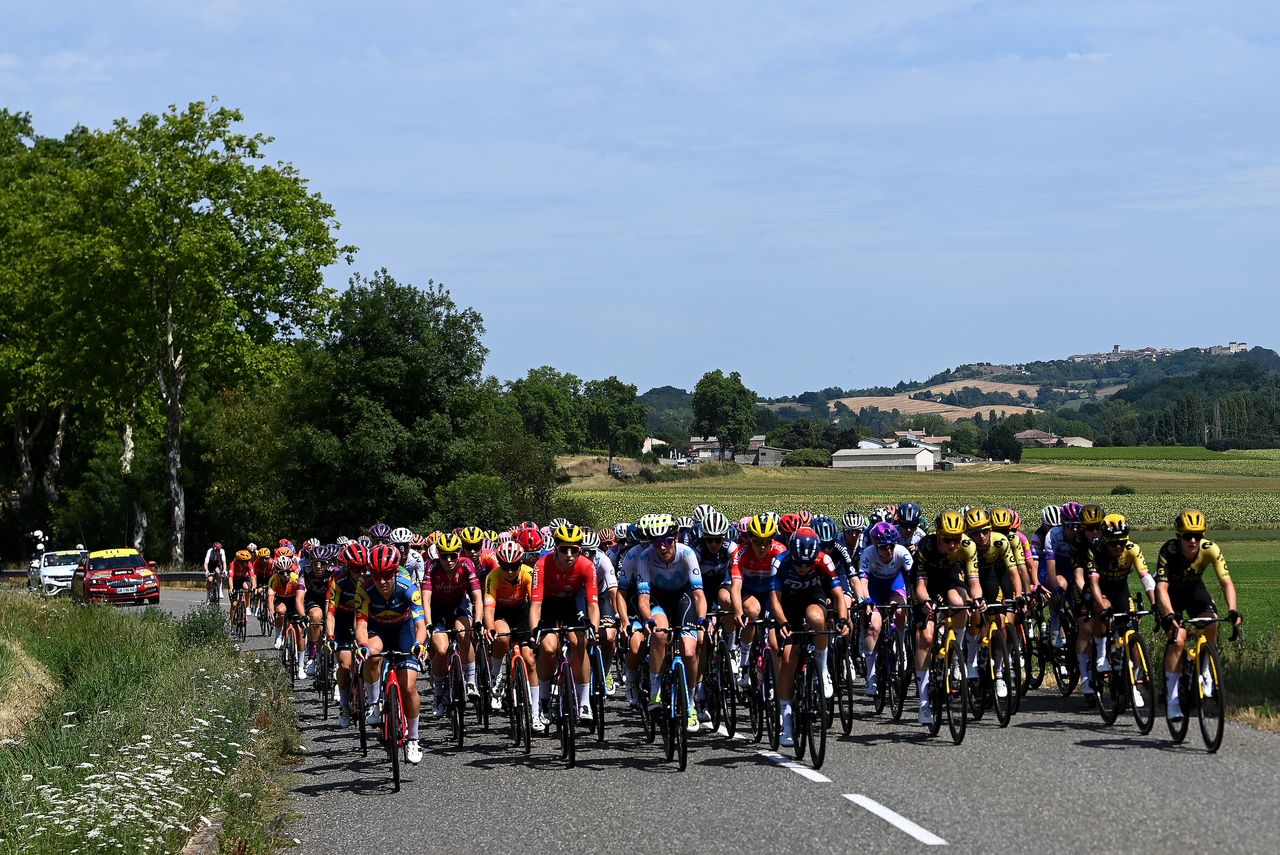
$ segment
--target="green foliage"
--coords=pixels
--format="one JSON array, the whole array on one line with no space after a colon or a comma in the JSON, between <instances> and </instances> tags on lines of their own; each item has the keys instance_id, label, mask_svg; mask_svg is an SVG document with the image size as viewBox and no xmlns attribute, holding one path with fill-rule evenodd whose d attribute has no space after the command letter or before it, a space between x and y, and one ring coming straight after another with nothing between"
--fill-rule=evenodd
<instances>
[{"instance_id":1,"label":"green foliage","mask_svg":"<svg viewBox=\"0 0 1280 855\"><path fill-rule=\"evenodd\" d=\"M648 434L672 442L687 442L693 417L691 392L671 386L664 386L651 389L637 398L637 402L646 407L646 426Z\"/></svg>"},{"instance_id":2,"label":"green foliage","mask_svg":"<svg viewBox=\"0 0 1280 855\"><path fill-rule=\"evenodd\" d=\"M440 487L436 492L437 512L441 527L451 528L466 525L478 525L484 528L499 529L509 525L515 517L513 500L507 484L501 477L474 473L462 476Z\"/></svg>"},{"instance_id":3,"label":"green foliage","mask_svg":"<svg viewBox=\"0 0 1280 855\"><path fill-rule=\"evenodd\" d=\"M584 386L583 399L589 441L603 446L611 459L616 453L633 454L638 453L644 443L647 411L637 402L635 385L623 383L615 375L603 380L590 381Z\"/></svg>"},{"instance_id":4,"label":"green foliage","mask_svg":"<svg viewBox=\"0 0 1280 855\"><path fill-rule=\"evenodd\" d=\"M692 426L693 430L704 436L717 436L723 446L744 447L756 428L755 405L756 395L743 384L739 373L735 371L727 375L717 369L703 375L696 386L693 394L692 403L694 417Z\"/></svg>"},{"instance_id":5,"label":"green foliage","mask_svg":"<svg viewBox=\"0 0 1280 855\"><path fill-rule=\"evenodd\" d=\"M798 448L788 454L783 460L782 465L788 467L830 467L832 453L824 448L811 448Z\"/></svg>"},{"instance_id":6,"label":"green foliage","mask_svg":"<svg viewBox=\"0 0 1280 855\"><path fill-rule=\"evenodd\" d=\"M570 373L563 373L549 366L530 369L526 377L509 383L509 393L524 423L525 431L543 440L554 454L577 451L585 442L587 435L586 414L581 402L582 380Z\"/></svg>"},{"instance_id":7,"label":"green foliage","mask_svg":"<svg viewBox=\"0 0 1280 855\"><path fill-rule=\"evenodd\" d=\"M1017 463L1021 458L1024 449L1014 436L1015 432L1009 425L1001 423L991 427L981 445L981 451L993 460L1007 460Z\"/></svg>"},{"instance_id":8,"label":"green foliage","mask_svg":"<svg viewBox=\"0 0 1280 855\"><path fill-rule=\"evenodd\" d=\"M842 428L825 420L800 419L796 421L784 423L766 434L766 444L776 447L795 449L822 449L829 453L845 448L855 447L861 436L857 428ZM793 465L817 465L815 464L789 464Z\"/></svg>"},{"instance_id":9,"label":"green foliage","mask_svg":"<svg viewBox=\"0 0 1280 855\"><path fill-rule=\"evenodd\" d=\"M1132 487L1127 485L1119 484L1111 489L1110 494L1113 495L1132 495L1136 493L1136 490Z\"/></svg>"}]
</instances>

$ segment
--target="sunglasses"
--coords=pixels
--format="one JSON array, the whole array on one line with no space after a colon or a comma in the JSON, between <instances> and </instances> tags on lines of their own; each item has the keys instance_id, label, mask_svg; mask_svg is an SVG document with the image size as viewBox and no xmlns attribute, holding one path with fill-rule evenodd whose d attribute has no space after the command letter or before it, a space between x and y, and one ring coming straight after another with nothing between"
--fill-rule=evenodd
<instances>
[{"instance_id":1,"label":"sunglasses","mask_svg":"<svg viewBox=\"0 0 1280 855\"><path fill-rule=\"evenodd\" d=\"M651 541L653 546L665 549L670 548L675 545L676 541L675 537L667 537Z\"/></svg>"},{"instance_id":2,"label":"sunglasses","mask_svg":"<svg viewBox=\"0 0 1280 855\"><path fill-rule=\"evenodd\" d=\"M894 548L894 544L877 544L876 547L879 550L885 551L889 551Z\"/></svg>"},{"instance_id":3,"label":"sunglasses","mask_svg":"<svg viewBox=\"0 0 1280 855\"><path fill-rule=\"evenodd\" d=\"M773 542L773 538L761 538L753 537L749 539L755 546L763 548L768 546Z\"/></svg>"},{"instance_id":4,"label":"sunglasses","mask_svg":"<svg viewBox=\"0 0 1280 855\"><path fill-rule=\"evenodd\" d=\"M556 548L558 552L564 555L575 555L579 554L581 550L580 547L571 545L563 545Z\"/></svg>"},{"instance_id":5,"label":"sunglasses","mask_svg":"<svg viewBox=\"0 0 1280 855\"><path fill-rule=\"evenodd\" d=\"M900 523L898 528L909 530L913 530L918 527L916 523Z\"/></svg>"},{"instance_id":6,"label":"sunglasses","mask_svg":"<svg viewBox=\"0 0 1280 855\"><path fill-rule=\"evenodd\" d=\"M1188 542L1199 541L1204 538L1204 534L1200 533L1188 532L1180 535L1181 539Z\"/></svg>"},{"instance_id":7,"label":"sunglasses","mask_svg":"<svg viewBox=\"0 0 1280 855\"><path fill-rule=\"evenodd\" d=\"M725 538L720 536L708 536L703 538L703 542L708 545L717 544L715 545L723 544Z\"/></svg>"},{"instance_id":8,"label":"sunglasses","mask_svg":"<svg viewBox=\"0 0 1280 855\"><path fill-rule=\"evenodd\" d=\"M1086 525L1084 527L1086 531L1101 531L1101 525Z\"/></svg>"},{"instance_id":9,"label":"sunglasses","mask_svg":"<svg viewBox=\"0 0 1280 855\"><path fill-rule=\"evenodd\" d=\"M501 563L500 568L507 573L517 573L521 568L521 563L517 562L515 563Z\"/></svg>"},{"instance_id":10,"label":"sunglasses","mask_svg":"<svg viewBox=\"0 0 1280 855\"><path fill-rule=\"evenodd\" d=\"M951 536L949 537L944 537L940 538L941 542L948 545L960 545L962 538L961 536Z\"/></svg>"},{"instance_id":11,"label":"sunglasses","mask_svg":"<svg viewBox=\"0 0 1280 855\"><path fill-rule=\"evenodd\" d=\"M459 559L459 553L455 552L440 552L439 556L441 560L456 561Z\"/></svg>"},{"instance_id":12,"label":"sunglasses","mask_svg":"<svg viewBox=\"0 0 1280 855\"><path fill-rule=\"evenodd\" d=\"M1064 523L1064 529L1069 530L1078 530L1082 528L1082 524L1078 523Z\"/></svg>"}]
</instances>

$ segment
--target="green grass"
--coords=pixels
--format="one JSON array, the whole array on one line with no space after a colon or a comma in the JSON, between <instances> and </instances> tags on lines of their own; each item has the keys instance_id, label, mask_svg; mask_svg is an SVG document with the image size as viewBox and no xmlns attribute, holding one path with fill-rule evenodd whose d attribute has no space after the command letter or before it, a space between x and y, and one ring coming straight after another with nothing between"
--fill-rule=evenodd
<instances>
[{"instance_id":1,"label":"green grass","mask_svg":"<svg viewBox=\"0 0 1280 855\"><path fill-rule=\"evenodd\" d=\"M1241 457L1240 452L1215 452L1199 446L1135 446L1131 447L1057 448L1026 448L1023 453L1023 461L1064 461L1077 460L1100 461L1125 460L1218 460Z\"/></svg>"},{"instance_id":2,"label":"green grass","mask_svg":"<svg viewBox=\"0 0 1280 855\"><path fill-rule=\"evenodd\" d=\"M204 609L177 621L152 608L139 615L104 607L74 607L65 598L54 601L0 592L0 635L13 639L49 672L55 684L53 695L37 718L0 755L0 850L28 853L64 852L86 841L95 849L128 852L179 851L201 819L222 808L231 810L230 822L245 825L240 816L271 799L241 797L276 758L292 727L292 710L278 670L240 658L228 642L220 614ZM239 852L269 851L269 841L245 834ZM270 824L254 821L266 833Z\"/></svg>"},{"instance_id":3,"label":"green grass","mask_svg":"<svg viewBox=\"0 0 1280 855\"><path fill-rule=\"evenodd\" d=\"M0 685L6 685L11 670L13 666L14 656L10 648L7 644L0 642Z\"/></svg>"}]
</instances>

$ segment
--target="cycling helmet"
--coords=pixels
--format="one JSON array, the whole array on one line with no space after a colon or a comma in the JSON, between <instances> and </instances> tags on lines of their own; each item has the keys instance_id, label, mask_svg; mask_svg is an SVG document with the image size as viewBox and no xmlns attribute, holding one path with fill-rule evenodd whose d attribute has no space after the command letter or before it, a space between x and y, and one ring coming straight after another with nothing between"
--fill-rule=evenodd
<instances>
[{"instance_id":1,"label":"cycling helmet","mask_svg":"<svg viewBox=\"0 0 1280 855\"><path fill-rule=\"evenodd\" d=\"M642 539L641 529L639 523L628 523L625 538L626 542L634 545L640 543Z\"/></svg>"},{"instance_id":2,"label":"cycling helmet","mask_svg":"<svg viewBox=\"0 0 1280 855\"><path fill-rule=\"evenodd\" d=\"M1178 534L1193 533L1205 533L1207 529L1205 517L1201 511L1193 509L1188 509L1181 512L1175 520L1175 529Z\"/></svg>"},{"instance_id":3,"label":"cycling helmet","mask_svg":"<svg viewBox=\"0 0 1280 855\"><path fill-rule=\"evenodd\" d=\"M1106 515L1105 509L1101 506L1097 504L1087 504L1082 507L1081 512L1081 520L1086 527L1100 527Z\"/></svg>"},{"instance_id":4,"label":"cycling helmet","mask_svg":"<svg viewBox=\"0 0 1280 855\"><path fill-rule=\"evenodd\" d=\"M922 524L923 520L923 511L919 504L912 502L906 502L898 506L897 513L897 522L899 525L914 526L918 526Z\"/></svg>"},{"instance_id":5,"label":"cycling helmet","mask_svg":"<svg viewBox=\"0 0 1280 855\"><path fill-rule=\"evenodd\" d=\"M1106 541L1114 542L1127 540L1130 532L1126 519L1123 515L1116 513L1106 514L1102 522L1102 538Z\"/></svg>"},{"instance_id":6,"label":"cycling helmet","mask_svg":"<svg viewBox=\"0 0 1280 855\"><path fill-rule=\"evenodd\" d=\"M768 539L777 535L779 530L777 521L768 513L762 513L751 518L748 525L748 533L753 537L759 539Z\"/></svg>"},{"instance_id":7,"label":"cycling helmet","mask_svg":"<svg viewBox=\"0 0 1280 855\"><path fill-rule=\"evenodd\" d=\"M273 560L272 565L275 571L279 573L288 573L296 570L297 566L296 559L291 555L280 555Z\"/></svg>"},{"instance_id":8,"label":"cycling helmet","mask_svg":"<svg viewBox=\"0 0 1280 855\"><path fill-rule=\"evenodd\" d=\"M749 527L752 517L748 516L740 519L735 526L739 533L740 534L744 534L748 533Z\"/></svg>"},{"instance_id":9,"label":"cycling helmet","mask_svg":"<svg viewBox=\"0 0 1280 855\"><path fill-rule=\"evenodd\" d=\"M863 514L855 511L848 511L843 515L842 524L844 531L863 531L868 527L869 521Z\"/></svg>"},{"instance_id":10,"label":"cycling helmet","mask_svg":"<svg viewBox=\"0 0 1280 855\"><path fill-rule=\"evenodd\" d=\"M606 527L598 530L597 535L601 548L607 549L615 543L617 539L616 533L613 528Z\"/></svg>"},{"instance_id":11,"label":"cycling helmet","mask_svg":"<svg viewBox=\"0 0 1280 855\"><path fill-rule=\"evenodd\" d=\"M1017 510L1011 509L1012 519L1011 531L1019 531L1022 524L1022 520L1020 514Z\"/></svg>"},{"instance_id":12,"label":"cycling helmet","mask_svg":"<svg viewBox=\"0 0 1280 855\"><path fill-rule=\"evenodd\" d=\"M271 558L272 554L271 550L266 547L262 547L257 550L256 554L258 558L265 559Z\"/></svg>"},{"instance_id":13,"label":"cycling helmet","mask_svg":"<svg viewBox=\"0 0 1280 855\"><path fill-rule=\"evenodd\" d=\"M442 535L437 541L436 545L438 553L459 553L462 547L462 542L459 536L450 532Z\"/></svg>"},{"instance_id":14,"label":"cycling helmet","mask_svg":"<svg viewBox=\"0 0 1280 855\"><path fill-rule=\"evenodd\" d=\"M369 554L368 548L358 542L349 542L343 546L338 558L339 563L349 566L359 567L363 567L367 566Z\"/></svg>"},{"instance_id":15,"label":"cycling helmet","mask_svg":"<svg viewBox=\"0 0 1280 855\"><path fill-rule=\"evenodd\" d=\"M790 556L794 562L807 565L816 561L820 550L820 544L817 537L810 534L799 534L793 538L790 547Z\"/></svg>"},{"instance_id":16,"label":"cycling helmet","mask_svg":"<svg viewBox=\"0 0 1280 855\"><path fill-rule=\"evenodd\" d=\"M351 539L343 535L341 535L336 538L335 543L340 546L345 546Z\"/></svg>"},{"instance_id":17,"label":"cycling helmet","mask_svg":"<svg viewBox=\"0 0 1280 855\"><path fill-rule=\"evenodd\" d=\"M327 564L335 561L341 549L336 543L334 544L326 544L318 548L318 556L319 560Z\"/></svg>"},{"instance_id":18,"label":"cycling helmet","mask_svg":"<svg viewBox=\"0 0 1280 855\"><path fill-rule=\"evenodd\" d=\"M475 546L481 544L486 538L486 533L477 526L469 526L462 529L458 534L464 545L469 546Z\"/></svg>"},{"instance_id":19,"label":"cycling helmet","mask_svg":"<svg viewBox=\"0 0 1280 855\"><path fill-rule=\"evenodd\" d=\"M569 521L565 518L561 517L557 517L549 521L548 527L554 531L562 526L568 525Z\"/></svg>"},{"instance_id":20,"label":"cycling helmet","mask_svg":"<svg viewBox=\"0 0 1280 855\"><path fill-rule=\"evenodd\" d=\"M304 553L313 550L321 545L319 540L313 537L306 540L303 545L303 549Z\"/></svg>"},{"instance_id":21,"label":"cycling helmet","mask_svg":"<svg viewBox=\"0 0 1280 855\"><path fill-rule=\"evenodd\" d=\"M701 522L702 532L703 537L725 537L728 533L730 526L727 518L721 513L713 508L704 516Z\"/></svg>"},{"instance_id":22,"label":"cycling helmet","mask_svg":"<svg viewBox=\"0 0 1280 855\"><path fill-rule=\"evenodd\" d=\"M869 524L874 525L887 521L891 518L886 508L881 507L873 510L868 516Z\"/></svg>"},{"instance_id":23,"label":"cycling helmet","mask_svg":"<svg viewBox=\"0 0 1280 855\"><path fill-rule=\"evenodd\" d=\"M358 542L365 544L367 546L373 546L373 538L372 538L366 534L363 534L357 537Z\"/></svg>"},{"instance_id":24,"label":"cycling helmet","mask_svg":"<svg viewBox=\"0 0 1280 855\"><path fill-rule=\"evenodd\" d=\"M283 547L288 547L291 551L294 547L294 544L287 538L281 538L278 542L278 546Z\"/></svg>"},{"instance_id":25,"label":"cycling helmet","mask_svg":"<svg viewBox=\"0 0 1280 855\"><path fill-rule=\"evenodd\" d=\"M392 530L389 535L390 542L398 547L402 547L410 544L413 538L411 530L406 527L399 527Z\"/></svg>"},{"instance_id":26,"label":"cycling helmet","mask_svg":"<svg viewBox=\"0 0 1280 855\"><path fill-rule=\"evenodd\" d=\"M368 558L368 566L373 576L377 579L384 579L395 576L399 571L401 555L400 550L394 546L387 544L380 544L369 550Z\"/></svg>"},{"instance_id":27,"label":"cycling helmet","mask_svg":"<svg viewBox=\"0 0 1280 855\"><path fill-rule=\"evenodd\" d=\"M553 538L557 544L574 544L583 545L585 536L584 531L578 526L566 521L556 527L553 534Z\"/></svg>"},{"instance_id":28,"label":"cycling helmet","mask_svg":"<svg viewBox=\"0 0 1280 855\"><path fill-rule=\"evenodd\" d=\"M240 561L245 562L252 560L252 553L246 549L244 550L240 550L235 553L235 558Z\"/></svg>"},{"instance_id":29,"label":"cycling helmet","mask_svg":"<svg viewBox=\"0 0 1280 855\"><path fill-rule=\"evenodd\" d=\"M679 530L690 530L694 528L696 524L695 520L690 516L682 516L675 519L675 527Z\"/></svg>"},{"instance_id":30,"label":"cycling helmet","mask_svg":"<svg viewBox=\"0 0 1280 855\"><path fill-rule=\"evenodd\" d=\"M820 542L824 545L835 542L839 536L838 528L834 520L828 516L819 516L814 519L813 524L813 529Z\"/></svg>"},{"instance_id":31,"label":"cycling helmet","mask_svg":"<svg viewBox=\"0 0 1280 855\"><path fill-rule=\"evenodd\" d=\"M957 536L965 534L965 518L959 512L949 510L940 512L935 521L935 529L940 536Z\"/></svg>"},{"instance_id":32,"label":"cycling helmet","mask_svg":"<svg viewBox=\"0 0 1280 855\"><path fill-rule=\"evenodd\" d=\"M291 557L294 555L294 551L291 546L278 546L274 553L276 557L286 556Z\"/></svg>"},{"instance_id":33,"label":"cycling helmet","mask_svg":"<svg viewBox=\"0 0 1280 855\"><path fill-rule=\"evenodd\" d=\"M583 549L593 551L600 548L600 538L597 532L591 529L583 530L581 544Z\"/></svg>"},{"instance_id":34,"label":"cycling helmet","mask_svg":"<svg viewBox=\"0 0 1280 855\"><path fill-rule=\"evenodd\" d=\"M413 533L409 543L411 547L416 550L420 550L426 547L428 543L425 537L418 533Z\"/></svg>"},{"instance_id":35,"label":"cycling helmet","mask_svg":"<svg viewBox=\"0 0 1280 855\"><path fill-rule=\"evenodd\" d=\"M386 540L390 537L392 532L390 526L385 523L379 522L370 527L368 532L370 537L377 540Z\"/></svg>"},{"instance_id":36,"label":"cycling helmet","mask_svg":"<svg viewBox=\"0 0 1280 855\"><path fill-rule=\"evenodd\" d=\"M975 533L985 529L991 528L992 524L991 518L986 510L980 507L973 507L965 515L965 523L966 531L970 533Z\"/></svg>"},{"instance_id":37,"label":"cycling helmet","mask_svg":"<svg viewBox=\"0 0 1280 855\"><path fill-rule=\"evenodd\" d=\"M496 551L496 557L499 563L506 566L519 565L523 559L523 551L520 545L514 540L506 540L499 544Z\"/></svg>"},{"instance_id":38,"label":"cycling helmet","mask_svg":"<svg viewBox=\"0 0 1280 855\"><path fill-rule=\"evenodd\" d=\"M1082 506L1079 502L1069 501L1062 506L1062 517L1063 523L1080 523L1082 518Z\"/></svg>"},{"instance_id":39,"label":"cycling helmet","mask_svg":"<svg viewBox=\"0 0 1280 855\"><path fill-rule=\"evenodd\" d=\"M782 516L778 524L778 529L781 534L785 536L789 536L793 534L801 527L801 523L799 515L795 513L787 513Z\"/></svg>"},{"instance_id":40,"label":"cycling helmet","mask_svg":"<svg viewBox=\"0 0 1280 855\"><path fill-rule=\"evenodd\" d=\"M620 522L615 524L614 529L614 533L617 540L624 540L628 538L628 531L630 523Z\"/></svg>"},{"instance_id":41,"label":"cycling helmet","mask_svg":"<svg viewBox=\"0 0 1280 855\"><path fill-rule=\"evenodd\" d=\"M640 526L640 536L646 540L658 540L674 534L675 522L669 514L650 514L641 519Z\"/></svg>"},{"instance_id":42,"label":"cycling helmet","mask_svg":"<svg viewBox=\"0 0 1280 855\"><path fill-rule=\"evenodd\" d=\"M500 543L514 540L513 532L507 531L502 532L498 533L497 542Z\"/></svg>"},{"instance_id":43,"label":"cycling helmet","mask_svg":"<svg viewBox=\"0 0 1280 855\"><path fill-rule=\"evenodd\" d=\"M810 511L804 510L796 511L800 524L799 528L810 527L814 516Z\"/></svg>"},{"instance_id":44,"label":"cycling helmet","mask_svg":"<svg viewBox=\"0 0 1280 855\"><path fill-rule=\"evenodd\" d=\"M251 542L247 545L246 549L251 553L256 553L258 547L256 543Z\"/></svg>"},{"instance_id":45,"label":"cycling helmet","mask_svg":"<svg viewBox=\"0 0 1280 855\"><path fill-rule=\"evenodd\" d=\"M1052 528L1062 525L1062 508L1058 505L1047 505L1042 510L1042 524L1047 527Z\"/></svg>"},{"instance_id":46,"label":"cycling helmet","mask_svg":"<svg viewBox=\"0 0 1280 855\"><path fill-rule=\"evenodd\" d=\"M706 516L710 513L716 510L711 504L700 504L693 509L692 517L696 525L704 523Z\"/></svg>"},{"instance_id":47,"label":"cycling helmet","mask_svg":"<svg viewBox=\"0 0 1280 855\"><path fill-rule=\"evenodd\" d=\"M882 521L874 525L871 529L869 535L870 542L879 547L886 547L895 545L898 540L898 533L895 527L890 523Z\"/></svg>"},{"instance_id":48,"label":"cycling helmet","mask_svg":"<svg viewBox=\"0 0 1280 855\"><path fill-rule=\"evenodd\" d=\"M1010 509L1004 508L996 508L991 511L990 516L990 524L994 529L1003 533L1009 531L1013 526L1013 513Z\"/></svg>"},{"instance_id":49,"label":"cycling helmet","mask_svg":"<svg viewBox=\"0 0 1280 855\"><path fill-rule=\"evenodd\" d=\"M781 517L777 512L771 511L766 511L763 515L770 518L776 526L780 521Z\"/></svg>"},{"instance_id":50,"label":"cycling helmet","mask_svg":"<svg viewBox=\"0 0 1280 855\"><path fill-rule=\"evenodd\" d=\"M726 539L728 543L735 544L738 542L741 532L737 525L730 525L726 534Z\"/></svg>"}]
</instances>

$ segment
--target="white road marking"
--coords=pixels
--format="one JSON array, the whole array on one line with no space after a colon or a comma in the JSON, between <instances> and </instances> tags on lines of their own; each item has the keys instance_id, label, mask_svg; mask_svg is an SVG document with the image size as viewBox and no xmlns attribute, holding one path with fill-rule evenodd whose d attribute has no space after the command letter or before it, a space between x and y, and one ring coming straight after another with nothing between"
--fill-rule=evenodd
<instances>
[{"instance_id":1,"label":"white road marking","mask_svg":"<svg viewBox=\"0 0 1280 855\"><path fill-rule=\"evenodd\" d=\"M900 829L926 845L947 845L947 841L885 806L868 797L861 794L844 794L845 798L876 815Z\"/></svg>"},{"instance_id":2,"label":"white road marking","mask_svg":"<svg viewBox=\"0 0 1280 855\"><path fill-rule=\"evenodd\" d=\"M779 765L792 771L811 781L818 783L832 783L831 779L820 773L795 761L790 760L775 752L762 750L757 753L767 758Z\"/></svg>"}]
</instances>

